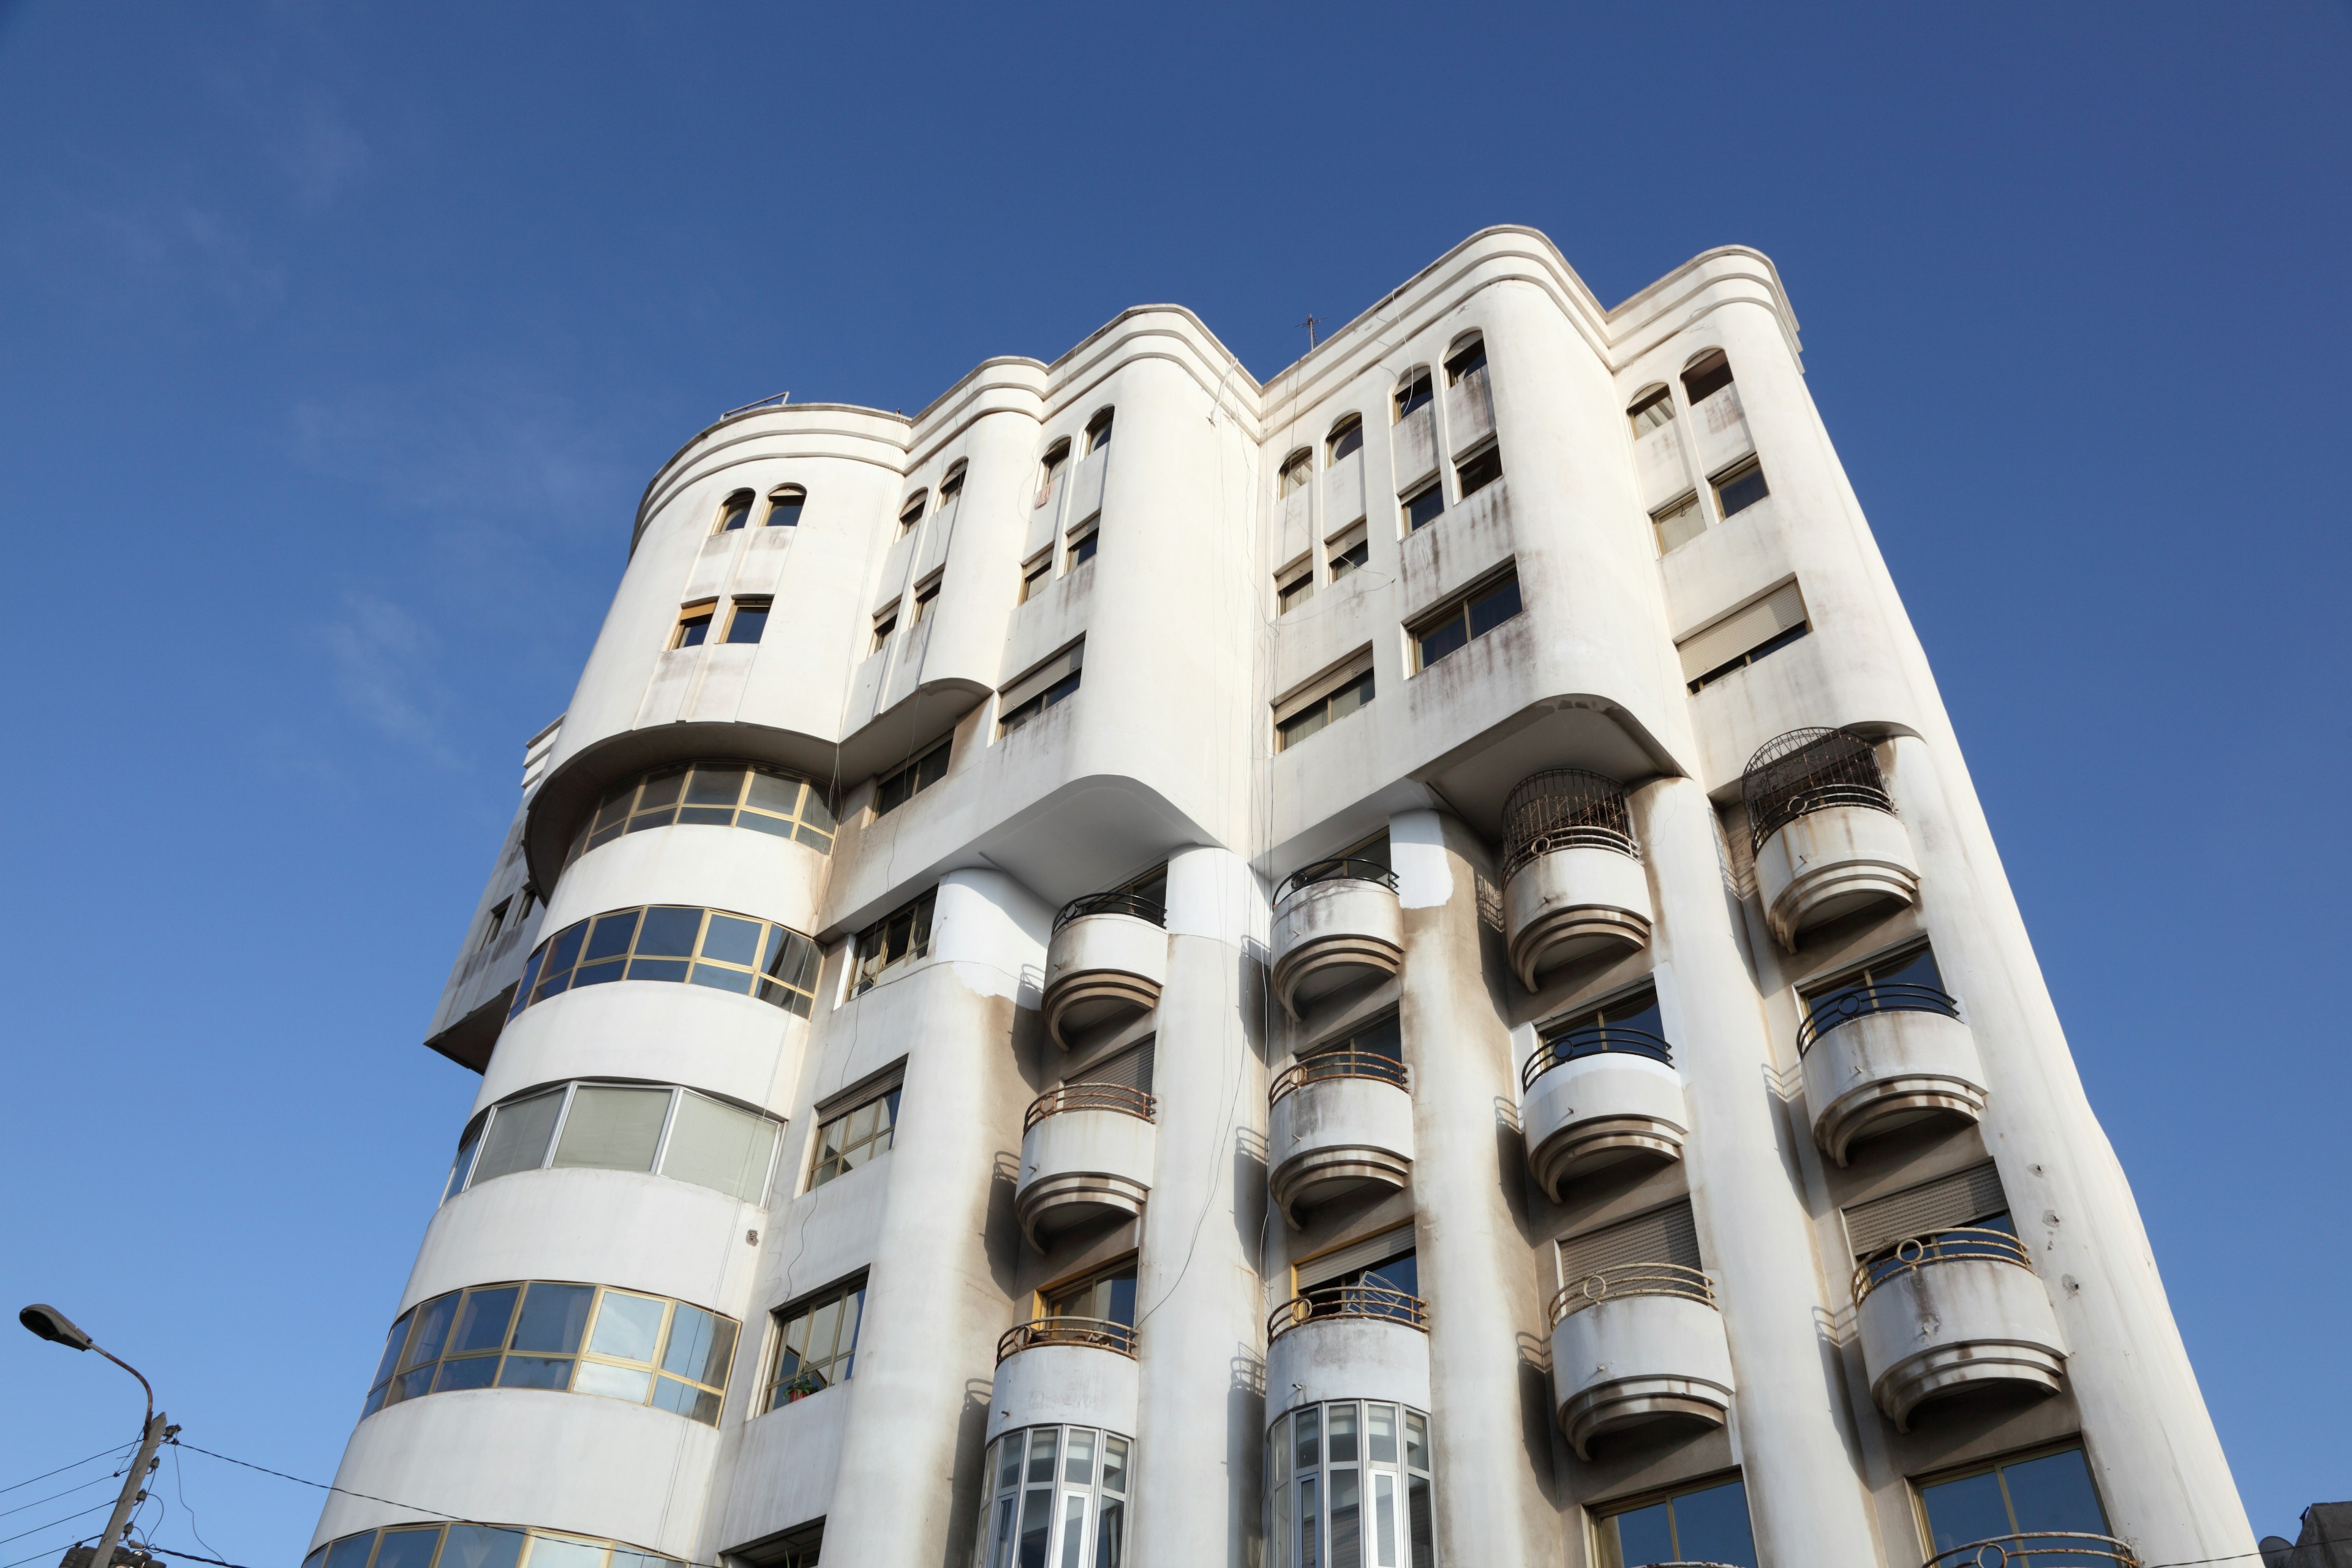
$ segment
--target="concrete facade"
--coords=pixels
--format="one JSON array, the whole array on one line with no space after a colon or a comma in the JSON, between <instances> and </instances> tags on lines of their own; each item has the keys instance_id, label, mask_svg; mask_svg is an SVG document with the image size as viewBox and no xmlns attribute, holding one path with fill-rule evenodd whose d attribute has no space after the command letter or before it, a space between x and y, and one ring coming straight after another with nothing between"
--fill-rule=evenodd
<instances>
[{"instance_id":1,"label":"concrete facade","mask_svg":"<svg viewBox=\"0 0 2352 1568\"><path fill-rule=\"evenodd\" d=\"M1477 234L1263 384L1180 307L1129 310L1056 361L988 360L913 417L823 403L737 410L692 438L647 484L616 594L564 718L529 745L522 800L427 1040L483 1083L315 1545L416 1519L384 1496L488 1523L551 1533L695 1564L1115 1568L1624 1568L1615 1516L1737 1479L1759 1564L1918 1564L1944 1548L1943 1482L2078 1449L2088 1489L2067 1521L2144 1564L2254 1550L2124 1175L2091 1110L1926 658L1805 386L1793 311L1767 258L1710 250L1608 310L1538 233L1499 227ZM1601 780L1531 847L1504 801L1547 769ZM1837 767L1767 789L1766 756Z\"/></svg>"}]
</instances>

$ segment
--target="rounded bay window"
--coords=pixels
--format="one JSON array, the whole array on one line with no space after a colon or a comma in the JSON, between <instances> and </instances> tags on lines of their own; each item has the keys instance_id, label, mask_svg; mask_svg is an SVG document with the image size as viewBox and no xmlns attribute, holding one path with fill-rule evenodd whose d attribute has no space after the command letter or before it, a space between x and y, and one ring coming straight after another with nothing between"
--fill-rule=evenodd
<instances>
[{"instance_id":1,"label":"rounded bay window","mask_svg":"<svg viewBox=\"0 0 2352 1568\"><path fill-rule=\"evenodd\" d=\"M751 996L804 1017L810 1016L821 954L811 939L777 922L690 906L653 905L611 911L572 924L541 944L526 963L507 1017L510 1021L528 1006L581 986L626 980L690 984Z\"/></svg>"},{"instance_id":2,"label":"rounded bay window","mask_svg":"<svg viewBox=\"0 0 2352 1568\"><path fill-rule=\"evenodd\" d=\"M1314 1568L1346 1563L1375 1568L1433 1568L1436 1559L1429 1416L1406 1405L1375 1401L1339 1401L1303 1406L1276 1419L1269 1432L1265 1464L1269 1568Z\"/></svg>"},{"instance_id":3,"label":"rounded bay window","mask_svg":"<svg viewBox=\"0 0 2352 1568\"><path fill-rule=\"evenodd\" d=\"M605 1539L516 1526L455 1522L394 1526L342 1536L311 1550L301 1568L687 1568L678 1559Z\"/></svg>"},{"instance_id":4,"label":"rounded bay window","mask_svg":"<svg viewBox=\"0 0 2352 1568\"><path fill-rule=\"evenodd\" d=\"M719 762L673 765L648 772L606 792L574 832L562 865L567 868L583 854L628 834L664 826L698 825L743 827L797 842L826 854L832 847L836 823L821 786L784 770L752 763Z\"/></svg>"},{"instance_id":5,"label":"rounded bay window","mask_svg":"<svg viewBox=\"0 0 2352 1568\"><path fill-rule=\"evenodd\" d=\"M1093 1568L1119 1568L1127 1560L1127 1511L1133 1444L1128 1436L1083 1426L1046 1426L1003 1433L990 1446L983 1471L982 1514L976 1539L973 1568L1025 1568L1031 1564L1091 1564Z\"/></svg>"}]
</instances>

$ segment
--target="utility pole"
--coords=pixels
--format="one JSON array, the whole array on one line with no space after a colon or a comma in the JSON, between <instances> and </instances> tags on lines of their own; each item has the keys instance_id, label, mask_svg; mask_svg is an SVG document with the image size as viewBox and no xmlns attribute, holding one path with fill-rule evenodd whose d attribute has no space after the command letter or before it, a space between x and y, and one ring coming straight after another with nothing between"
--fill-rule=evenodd
<instances>
[{"instance_id":1,"label":"utility pole","mask_svg":"<svg viewBox=\"0 0 2352 1568\"><path fill-rule=\"evenodd\" d=\"M168 1426L168 1416L155 1410L152 1386L139 1371L101 1347L55 1307L36 1303L20 1310L20 1322L37 1337L79 1351L94 1350L138 1379L146 1394L147 1414L137 1455L125 1473L123 1485L99 1545L89 1559L88 1568L111 1568L114 1550L122 1538L134 1510L146 1495L142 1484L156 1464L156 1450L163 1440L178 1429Z\"/></svg>"}]
</instances>

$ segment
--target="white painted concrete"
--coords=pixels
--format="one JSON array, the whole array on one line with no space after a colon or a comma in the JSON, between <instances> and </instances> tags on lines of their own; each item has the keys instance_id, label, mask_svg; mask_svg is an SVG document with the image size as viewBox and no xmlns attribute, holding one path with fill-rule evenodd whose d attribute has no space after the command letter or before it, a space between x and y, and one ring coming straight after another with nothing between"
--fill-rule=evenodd
<instances>
[{"instance_id":1,"label":"white painted concrete","mask_svg":"<svg viewBox=\"0 0 2352 1568\"><path fill-rule=\"evenodd\" d=\"M1758 850L1756 862L1758 884L1773 932L1784 945L1794 946L1799 932L1878 903L1915 903L1919 877L1909 839L1896 816L1867 807L1834 806L1804 815L1777 829Z\"/></svg>"},{"instance_id":2,"label":"white painted concrete","mask_svg":"<svg viewBox=\"0 0 2352 1568\"><path fill-rule=\"evenodd\" d=\"M985 1436L992 1442L1005 1431L1044 1425L1077 1425L1129 1436L1137 1430L1139 1377L1137 1360L1115 1351L1086 1346L1045 1344L1018 1351L998 1365Z\"/></svg>"},{"instance_id":3,"label":"white painted concrete","mask_svg":"<svg viewBox=\"0 0 2352 1568\"><path fill-rule=\"evenodd\" d=\"M1338 1318L1311 1320L1275 1337L1267 1349L1265 1420L1268 1426L1298 1406L1333 1400L1363 1399L1399 1402L1417 1409L1429 1410L1433 1400L1430 1344L1427 1334L1412 1325L1376 1319Z\"/></svg>"},{"instance_id":4,"label":"white painted concrete","mask_svg":"<svg viewBox=\"0 0 2352 1568\"><path fill-rule=\"evenodd\" d=\"M2065 1352L2046 1290L2033 1271L2005 1260L1960 1258L1903 1270L1880 1282L1861 1302L1856 1316L1873 1396L1899 1428L1907 1430L1917 1407L1927 1400L1993 1384L2018 1385L2038 1392L2056 1391Z\"/></svg>"},{"instance_id":5,"label":"white painted concrete","mask_svg":"<svg viewBox=\"0 0 2352 1568\"><path fill-rule=\"evenodd\" d=\"M1728 1410L1736 1384L1720 1313L1703 1301L1657 1293L1602 1299L1561 1318L1550 1333L1554 1384L1561 1420L1580 1455L1586 1455L1595 1438L1605 1433L1671 1420L1720 1425Z\"/></svg>"},{"instance_id":6,"label":"white painted concrete","mask_svg":"<svg viewBox=\"0 0 2352 1568\"><path fill-rule=\"evenodd\" d=\"M1520 1110L1526 1142L1537 1180L1558 1198L1560 1187L1579 1174L1605 1169L1629 1159L1677 1159L1690 1122L1680 1074L1670 1065L1625 1052L1605 1052L1559 1064L1542 1073L1527 1090Z\"/></svg>"},{"instance_id":7,"label":"white painted concrete","mask_svg":"<svg viewBox=\"0 0 2352 1568\"><path fill-rule=\"evenodd\" d=\"M1822 1034L1804 1055L1803 1079L1815 1140L1832 1158L1844 1164L1853 1142L1897 1130L1925 1117L1942 1116L1974 1121L1986 1103L1985 1073L1969 1027L1960 1020L1935 1013L1903 1011L1863 1015Z\"/></svg>"}]
</instances>

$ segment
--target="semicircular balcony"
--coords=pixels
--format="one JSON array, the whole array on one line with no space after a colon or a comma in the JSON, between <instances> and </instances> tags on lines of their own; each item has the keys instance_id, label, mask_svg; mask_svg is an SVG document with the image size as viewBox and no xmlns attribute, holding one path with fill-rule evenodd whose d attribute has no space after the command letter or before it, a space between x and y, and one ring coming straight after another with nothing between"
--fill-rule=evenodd
<instances>
[{"instance_id":1,"label":"semicircular balcony","mask_svg":"<svg viewBox=\"0 0 2352 1568\"><path fill-rule=\"evenodd\" d=\"M2104 1534L2077 1531L2049 1531L2021 1532L1969 1542L1937 1553L1923 1564L1923 1568L2027 1568L2028 1564L2059 1568L2141 1568L2141 1563L2128 1542Z\"/></svg>"},{"instance_id":2,"label":"semicircular balcony","mask_svg":"<svg viewBox=\"0 0 2352 1568\"><path fill-rule=\"evenodd\" d=\"M1057 1044L1068 1049L1076 1040L1134 1018L1156 1006L1165 981L1167 945L1164 907L1159 902L1128 890L1090 895L1072 901L1058 911L1048 946L1042 1008L1046 1027Z\"/></svg>"},{"instance_id":3,"label":"semicircular balcony","mask_svg":"<svg viewBox=\"0 0 2352 1568\"><path fill-rule=\"evenodd\" d=\"M1969 1226L1908 1237L1858 1263L1853 1284L1862 1348L1874 1399L1899 1430L1908 1431L1916 1408L1928 1401L1972 1390L2002 1386L2046 1394L2060 1388L2065 1353L2053 1307L2023 1242L2006 1230Z\"/></svg>"},{"instance_id":4,"label":"semicircular balcony","mask_svg":"<svg viewBox=\"0 0 2352 1568\"><path fill-rule=\"evenodd\" d=\"M1933 984L1871 978L1814 995L1797 1037L1815 1142L1839 1165L1848 1164L1852 1147L1862 1141L1930 1120L1979 1121L1987 1101L1983 1068L1969 1026L1960 1018L1957 1000Z\"/></svg>"},{"instance_id":5,"label":"semicircular balcony","mask_svg":"<svg viewBox=\"0 0 2352 1568\"><path fill-rule=\"evenodd\" d=\"M1402 923L1394 875L1383 863L1361 858L1339 857L1309 864L1286 879L1278 893L1272 929L1273 984L1282 1005L1294 1019L1303 1018L1305 1006L1346 987L1396 975L1402 963Z\"/></svg>"},{"instance_id":6,"label":"semicircular balcony","mask_svg":"<svg viewBox=\"0 0 2352 1568\"><path fill-rule=\"evenodd\" d=\"M1139 1217L1148 1199L1156 1150L1156 1100L1145 1091L1121 1084L1078 1082L1050 1089L1031 1104L1024 1119L1021 1172L1015 1193L1015 1212L1025 1236L1043 1251L1055 1235L1084 1222Z\"/></svg>"},{"instance_id":7,"label":"semicircular balcony","mask_svg":"<svg viewBox=\"0 0 2352 1568\"><path fill-rule=\"evenodd\" d=\"M1875 907L1917 903L1920 876L1916 855L1895 810L1870 742L1848 730L1814 728L1790 731L1769 742L1750 758L1740 781L1755 860L1757 888L1772 933L1785 946L1793 948L1803 931Z\"/></svg>"},{"instance_id":8,"label":"semicircular balcony","mask_svg":"<svg viewBox=\"0 0 2352 1568\"><path fill-rule=\"evenodd\" d=\"M1429 1312L1422 1298L1385 1287L1358 1282L1310 1288L1276 1306L1266 1319L1266 1414L1271 1420L1296 1407L1338 1400L1363 1399L1397 1402L1425 1411L1430 1404Z\"/></svg>"},{"instance_id":9,"label":"semicircular balcony","mask_svg":"<svg viewBox=\"0 0 2352 1568\"><path fill-rule=\"evenodd\" d=\"M1130 1436L1136 1433L1139 1385L1138 1330L1129 1324L1091 1317L1051 1316L1019 1324L1003 1335L997 1344L995 1379L987 1428L990 1440L1004 1431L1039 1426L1067 1425L1094 1427Z\"/></svg>"},{"instance_id":10,"label":"semicircular balcony","mask_svg":"<svg viewBox=\"0 0 2352 1568\"><path fill-rule=\"evenodd\" d=\"M1735 1387L1725 1331L1707 1275L1696 1268L1668 1263L1633 1263L1606 1268L1567 1285L1553 1298L1551 1341L1554 1387L1559 1425L1579 1457L1589 1459L1591 1441L1605 1434L1664 1423L1719 1426L1725 1425Z\"/></svg>"},{"instance_id":11,"label":"semicircular balcony","mask_svg":"<svg viewBox=\"0 0 2352 1568\"><path fill-rule=\"evenodd\" d=\"M1522 1068L1521 1121L1531 1169L1545 1192L1558 1202L1570 1180L1629 1162L1671 1162L1680 1158L1689 1121L1682 1085L1668 1042L1654 1033L1618 1023L1581 1024L1545 1037Z\"/></svg>"},{"instance_id":12,"label":"semicircular balcony","mask_svg":"<svg viewBox=\"0 0 2352 1568\"><path fill-rule=\"evenodd\" d=\"M1565 769L1538 773L1516 786L1505 804L1505 922L1509 960L1521 983L1532 991L1544 972L1578 960L1638 950L1649 942L1654 913L1648 886L1621 784L1598 773Z\"/></svg>"},{"instance_id":13,"label":"semicircular balcony","mask_svg":"<svg viewBox=\"0 0 2352 1568\"><path fill-rule=\"evenodd\" d=\"M1396 1058L1360 1049L1335 1049L1308 1054L1276 1076L1269 1091L1268 1194L1294 1227L1315 1205L1365 1188L1401 1190L1409 1180L1414 1151L1409 1071Z\"/></svg>"}]
</instances>

